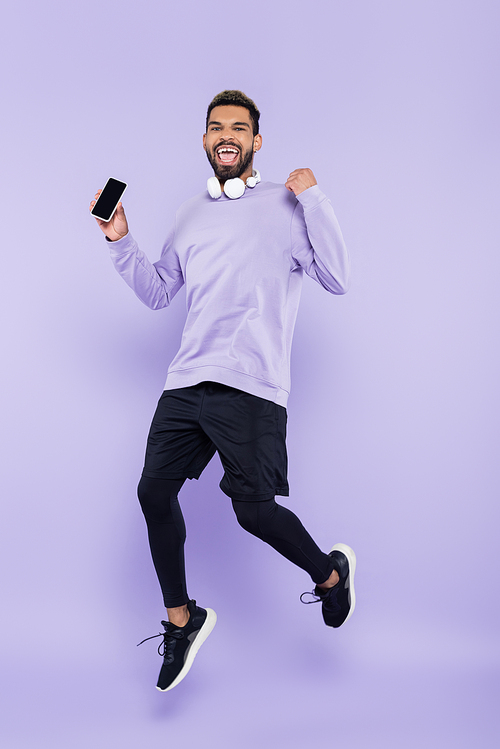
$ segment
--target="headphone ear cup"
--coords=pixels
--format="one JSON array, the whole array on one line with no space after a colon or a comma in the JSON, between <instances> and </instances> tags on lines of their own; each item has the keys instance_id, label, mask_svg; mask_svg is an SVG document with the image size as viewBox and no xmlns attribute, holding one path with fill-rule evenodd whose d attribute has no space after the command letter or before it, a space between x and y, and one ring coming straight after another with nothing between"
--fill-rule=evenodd
<instances>
[{"instance_id":1,"label":"headphone ear cup","mask_svg":"<svg viewBox=\"0 0 500 749\"><path fill-rule=\"evenodd\" d=\"M217 177L214 176L207 179L207 189L209 194L213 199L217 199L221 197L222 192L219 181Z\"/></svg>"},{"instance_id":2,"label":"headphone ear cup","mask_svg":"<svg viewBox=\"0 0 500 749\"><path fill-rule=\"evenodd\" d=\"M229 198L234 199L240 198L244 194L245 190L245 183L238 177L233 179L227 180L224 185L224 192Z\"/></svg>"},{"instance_id":3,"label":"headphone ear cup","mask_svg":"<svg viewBox=\"0 0 500 749\"><path fill-rule=\"evenodd\" d=\"M246 186L250 188L254 188L261 180L261 178L260 174L258 170L252 170L252 175L248 178L246 182Z\"/></svg>"}]
</instances>

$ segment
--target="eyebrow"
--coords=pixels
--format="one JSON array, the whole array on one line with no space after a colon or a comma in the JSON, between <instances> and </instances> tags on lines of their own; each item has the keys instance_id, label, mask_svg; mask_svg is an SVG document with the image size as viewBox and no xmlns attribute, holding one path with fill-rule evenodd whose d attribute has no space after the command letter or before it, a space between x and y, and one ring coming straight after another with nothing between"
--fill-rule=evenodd
<instances>
[{"instance_id":1,"label":"eyebrow","mask_svg":"<svg viewBox=\"0 0 500 749\"><path fill-rule=\"evenodd\" d=\"M250 127L249 123L243 122L235 122L231 124L234 126L243 126L249 128L251 128ZM219 125L219 126L223 123L216 121L209 121L208 126L213 125Z\"/></svg>"}]
</instances>

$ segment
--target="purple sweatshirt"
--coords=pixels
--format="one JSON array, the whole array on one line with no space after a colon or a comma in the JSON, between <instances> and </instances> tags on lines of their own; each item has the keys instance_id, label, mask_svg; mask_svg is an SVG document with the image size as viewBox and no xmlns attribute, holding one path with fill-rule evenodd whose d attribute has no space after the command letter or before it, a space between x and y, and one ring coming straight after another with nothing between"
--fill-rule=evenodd
<instances>
[{"instance_id":1,"label":"purple sweatshirt","mask_svg":"<svg viewBox=\"0 0 500 749\"><path fill-rule=\"evenodd\" d=\"M184 203L177 212L174 226L164 245L160 260L152 265L130 234L110 244L112 259L118 271L140 299L153 310L168 306L182 285L186 284L187 317L179 350L168 370L165 389L176 389L208 381L222 383L285 406L290 392L290 358L292 338L300 297L303 270L332 294L343 294L347 291L349 260L339 226L330 202L316 185L296 196L282 185L265 182L245 191L241 198L232 200L223 195L216 201L205 192Z\"/></svg>"}]
</instances>

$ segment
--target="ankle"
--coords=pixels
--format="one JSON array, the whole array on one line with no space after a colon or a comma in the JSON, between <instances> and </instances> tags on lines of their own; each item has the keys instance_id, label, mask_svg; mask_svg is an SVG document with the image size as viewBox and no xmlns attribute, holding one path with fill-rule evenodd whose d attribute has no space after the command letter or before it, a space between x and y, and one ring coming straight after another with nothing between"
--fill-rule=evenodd
<instances>
[{"instance_id":1,"label":"ankle","mask_svg":"<svg viewBox=\"0 0 500 749\"><path fill-rule=\"evenodd\" d=\"M327 580L323 583L317 585L317 587L323 590L327 590L333 587L338 584L340 578L338 572L334 569L331 574Z\"/></svg>"},{"instance_id":2,"label":"ankle","mask_svg":"<svg viewBox=\"0 0 500 749\"><path fill-rule=\"evenodd\" d=\"M190 618L190 614L188 610L187 605L171 608L167 608L167 613L168 621L174 625L174 626L182 628L186 626Z\"/></svg>"}]
</instances>

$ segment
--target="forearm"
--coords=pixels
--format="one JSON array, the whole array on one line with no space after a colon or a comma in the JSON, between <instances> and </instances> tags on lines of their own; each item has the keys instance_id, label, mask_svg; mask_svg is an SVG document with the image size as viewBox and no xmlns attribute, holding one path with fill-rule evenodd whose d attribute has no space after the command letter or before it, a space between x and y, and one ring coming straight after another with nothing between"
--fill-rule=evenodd
<instances>
[{"instance_id":1,"label":"forearm","mask_svg":"<svg viewBox=\"0 0 500 749\"><path fill-rule=\"evenodd\" d=\"M152 309L159 309L169 305L171 298L167 285L154 266L140 249L129 232L125 237L114 242L108 242L112 261L117 271L131 288L142 302Z\"/></svg>"},{"instance_id":2,"label":"forearm","mask_svg":"<svg viewBox=\"0 0 500 749\"><path fill-rule=\"evenodd\" d=\"M316 279L325 289L335 294L344 294L348 290L349 284L350 266L349 257L338 222L330 202L317 185L313 186L296 196L302 206L304 212L305 228L309 242L313 251L306 256L302 250L302 257L297 258L308 274Z\"/></svg>"}]
</instances>

